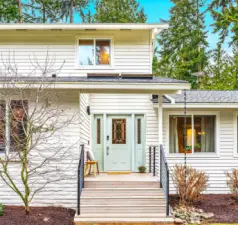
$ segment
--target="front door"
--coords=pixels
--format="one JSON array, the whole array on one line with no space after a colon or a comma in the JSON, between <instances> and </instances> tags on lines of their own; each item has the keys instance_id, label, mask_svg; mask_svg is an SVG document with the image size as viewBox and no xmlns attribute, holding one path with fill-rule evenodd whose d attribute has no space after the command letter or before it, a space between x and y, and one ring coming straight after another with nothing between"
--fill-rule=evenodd
<instances>
[{"instance_id":1,"label":"front door","mask_svg":"<svg viewBox=\"0 0 238 225\"><path fill-rule=\"evenodd\" d=\"M123 115L116 116L112 116L108 115L107 118L106 144L105 161L105 170L108 171L129 171L132 169L131 166L131 141L132 137L130 129L131 129L131 116Z\"/></svg>"}]
</instances>

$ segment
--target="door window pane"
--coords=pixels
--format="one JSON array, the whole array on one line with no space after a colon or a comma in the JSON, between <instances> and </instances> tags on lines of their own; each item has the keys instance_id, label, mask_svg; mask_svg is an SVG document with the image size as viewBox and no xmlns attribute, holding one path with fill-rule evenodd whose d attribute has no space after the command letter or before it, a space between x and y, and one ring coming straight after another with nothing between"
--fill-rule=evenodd
<instances>
[{"instance_id":1,"label":"door window pane","mask_svg":"<svg viewBox=\"0 0 238 225\"><path fill-rule=\"evenodd\" d=\"M0 152L6 151L5 150L5 112L6 114L5 108L5 104L4 102L0 102Z\"/></svg>"},{"instance_id":2,"label":"door window pane","mask_svg":"<svg viewBox=\"0 0 238 225\"><path fill-rule=\"evenodd\" d=\"M194 116L194 152L215 152L215 116Z\"/></svg>"},{"instance_id":3,"label":"door window pane","mask_svg":"<svg viewBox=\"0 0 238 225\"><path fill-rule=\"evenodd\" d=\"M126 144L126 119L112 119L112 144Z\"/></svg>"},{"instance_id":4,"label":"door window pane","mask_svg":"<svg viewBox=\"0 0 238 225\"><path fill-rule=\"evenodd\" d=\"M98 117L97 122L97 144L101 144L101 121Z\"/></svg>"},{"instance_id":5,"label":"door window pane","mask_svg":"<svg viewBox=\"0 0 238 225\"><path fill-rule=\"evenodd\" d=\"M94 65L94 41L92 40L79 40L79 64L82 65Z\"/></svg>"},{"instance_id":6,"label":"door window pane","mask_svg":"<svg viewBox=\"0 0 238 225\"><path fill-rule=\"evenodd\" d=\"M186 146L184 146L184 117L180 116L170 116L169 121L169 143L170 153L183 153L186 149L188 154L192 152L192 128L191 117L187 117L186 128L186 133L187 137Z\"/></svg>"},{"instance_id":7,"label":"door window pane","mask_svg":"<svg viewBox=\"0 0 238 225\"><path fill-rule=\"evenodd\" d=\"M110 63L110 40L96 40L96 65L109 65Z\"/></svg>"},{"instance_id":8,"label":"door window pane","mask_svg":"<svg viewBox=\"0 0 238 225\"><path fill-rule=\"evenodd\" d=\"M141 118L137 119L137 144L141 144L141 119L139 119Z\"/></svg>"}]
</instances>

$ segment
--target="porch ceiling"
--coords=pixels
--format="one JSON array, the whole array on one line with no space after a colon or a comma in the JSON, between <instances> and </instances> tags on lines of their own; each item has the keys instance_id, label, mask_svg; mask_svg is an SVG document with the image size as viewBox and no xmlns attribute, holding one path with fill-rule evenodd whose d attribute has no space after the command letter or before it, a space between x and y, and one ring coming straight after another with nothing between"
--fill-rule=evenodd
<instances>
[{"instance_id":1,"label":"porch ceiling","mask_svg":"<svg viewBox=\"0 0 238 225\"><path fill-rule=\"evenodd\" d=\"M118 78L106 78L101 79L99 78L77 77L45 77L43 80L42 77L5 77L0 79L0 87L14 88L14 85L6 85L8 84L17 83L17 87L25 88L29 89L33 89L43 83L47 84L50 87L53 83L54 88L61 89L75 89L80 90L81 93L119 93L123 94L130 93L135 93L164 94L177 94L181 92L181 90L190 89L190 84L184 81L161 77L152 77L151 79L135 78L131 79L125 78L122 79Z\"/></svg>"}]
</instances>

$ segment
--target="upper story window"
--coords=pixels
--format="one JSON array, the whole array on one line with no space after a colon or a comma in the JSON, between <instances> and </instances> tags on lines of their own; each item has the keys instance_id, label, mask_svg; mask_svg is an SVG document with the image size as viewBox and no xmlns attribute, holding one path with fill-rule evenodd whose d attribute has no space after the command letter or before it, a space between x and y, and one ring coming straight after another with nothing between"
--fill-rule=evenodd
<instances>
[{"instance_id":1,"label":"upper story window","mask_svg":"<svg viewBox=\"0 0 238 225\"><path fill-rule=\"evenodd\" d=\"M102 65L106 66L111 65L111 40L109 39L79 39L78 44L78 64L81 66L98 66Z\"/></svg>"},{"instance_id":2,"label":"upper story window","mask_svg":"<svg viewBox=\"0 0 238 225\"><path fill-rule=\"evenodd\" d=\"M184 127L184 116L169 116L169 145L170 153L182 153L186 150L187 153L210 153L215 152L216 130L216 115L192 115L187 117L186 127ZM184 131L186 131L186 146L184 146Z\"/></svg>"}]
</instances>

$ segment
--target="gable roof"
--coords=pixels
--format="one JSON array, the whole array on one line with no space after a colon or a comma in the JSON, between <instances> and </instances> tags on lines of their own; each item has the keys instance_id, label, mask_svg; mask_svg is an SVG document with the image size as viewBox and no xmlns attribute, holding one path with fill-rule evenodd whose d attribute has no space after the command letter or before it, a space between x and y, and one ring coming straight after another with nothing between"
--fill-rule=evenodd
<instances>
[{"instance_id":1,"label":"gable roof","mask_svg":"<svg viewBox=\"0 0 238 225\"><path fill-rule=\"evenodd\" d=\"M206 90L188 90L186 91L187 95L187 99L186 102L189 103L193 104L198 103L238 103L238 90L226 91ZM175 103L184 103L184 92L180 93L182 94L169 94L169 96L175 100ZM163 102L166 103L170 103L170 100L167 98L165 96ZM158 97L152 99L153 104L154 103L158 103Z\"/></svg>"}]
</instances>

